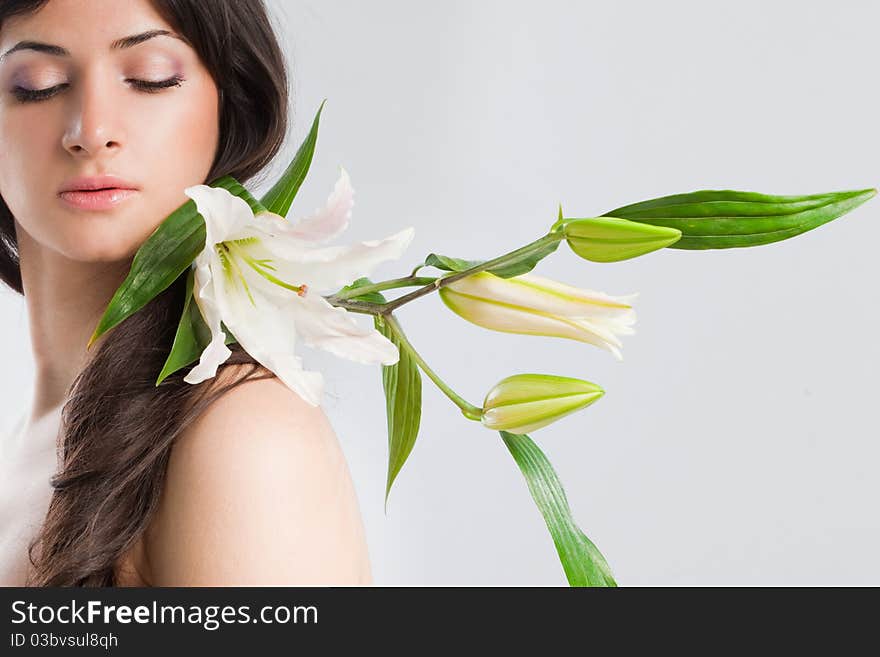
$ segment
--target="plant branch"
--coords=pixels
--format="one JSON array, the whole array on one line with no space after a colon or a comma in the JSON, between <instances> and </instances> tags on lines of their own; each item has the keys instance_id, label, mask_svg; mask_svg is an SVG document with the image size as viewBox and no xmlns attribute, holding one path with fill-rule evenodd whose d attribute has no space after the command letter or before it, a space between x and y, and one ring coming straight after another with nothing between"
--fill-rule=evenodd
<instances>
[{"instance_id":1,"label":"plant branch","mask_svg":"<svg viewBox=\"0 0 880 657\"><path fill-rule=\"evenodd\" d=\"M455 281L487 269L506 264L532 252L540 250L548 244L564 239L564 235L557 232L552 232L518 249L460 272L456 272L437 278L431 283L400 297L381 306L381 314L388 315L401 306L415 299L430 293Z\"/></svg>"},{"instance_id":2,"label":"plant branch","mask_svg":"<svg viewBox=\"0 0 880 657\"><path fill-rule=\"evenodd\" d=\"M378 292L401 287L432 284L436 277L423 277L409 276L407 277L393 279L370 285L364 286L338 293L333 295L333 300L344 300L374 292Z\"/></svg>"},{"instance_id":3,"label":"plant branch","mask_svg":"<svg viewBox=\"0 0 880 657\"><path fill-rule=\"evenodd\" d=\"M507 264L542 248L549 244L564 239L564 235L557 231L553 231L522 247L459 272L455 272L439 277L426 277L408 276L357 288L325 297L328 302L337 307L341 307L352 312L377 316L389 317L393 311L407 303L460 279L485 270ZM359 300L355 298L372 292L408 286L413 285L424 285L420 288L384 304L380 304Z\"/></svg>"}]
</instances>

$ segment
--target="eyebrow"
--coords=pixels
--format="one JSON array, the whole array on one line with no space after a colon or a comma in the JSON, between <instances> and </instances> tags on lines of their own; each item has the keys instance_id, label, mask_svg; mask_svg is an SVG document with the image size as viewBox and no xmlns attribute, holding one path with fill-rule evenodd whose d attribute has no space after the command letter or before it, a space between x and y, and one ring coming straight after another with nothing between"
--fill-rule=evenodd
<instances>
[{"instance_id":1,"label":"eyebrow","mask_svg":"<svg viewBox=\"0 0 880 657\"><path fill-rule=\"evenodd\" d=\"M177 34L163 29L156 29L118 39L111 43L110 50L116 50L127 49L159 36L168 36L186 42L184 38ZM51 55L65 57L70 56L70 52L61 46L36 41L26 40L18 43L0 56L0 62L8 55L17 51L30 50L41 52Z\"/></svg>"}]
</instances>

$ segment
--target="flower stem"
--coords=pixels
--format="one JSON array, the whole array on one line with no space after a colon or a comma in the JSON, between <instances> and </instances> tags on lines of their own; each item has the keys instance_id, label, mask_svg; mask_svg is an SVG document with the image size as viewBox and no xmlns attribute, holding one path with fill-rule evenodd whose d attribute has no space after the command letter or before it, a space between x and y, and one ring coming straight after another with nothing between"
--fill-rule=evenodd
<instances>
[{"instance_id":1,"label":"flower stem","mask_svg":"<svg viewBox=\"0 0 880 657\"><path fill-rule=\"evenodd\" d=\"M563 233L553 231L530 243L520 248L465 270L446 275L435 279L432 283L400 297L381 306L383 315L389 315L397 308L415 299L430 293L457 280L471 275L475 273L514 261L532 252L540 250L549 244L566 239Z\"/></svg>"},{"instance_id":2,"label":"flower stem","mask_svg":"<svg viewBox=\"0 0 880 657\"><path fill-rule=\"evenodd\" d=\"M374 284L360 287L342 292L333 295L333 300L344 300L374 292L403 287L421 285L425 285L433 283L436 277L423 277L409 276L405 277L389 280Z\"/></svg>"},{"instance_id":3,"label":"flower stem","mask_svg":"<svg viewBox=\"0 0 880 657\"><path fill-rule=\"evenodd\" d=\"M383 304L379 304L358 300L344 300L338 299L334 296L324 298L335 307L340 307L352 312L377 316L382 315Z\"/></svg>"},{"instance_id":4,"label":"flower stem","mask_svg":"<svg viewBox=\"0 0 880 657\"><path fill-rule=\"evenodd\" d=\"M421 357L406 337L399 323L394 315L388 314L383 318L399 338L403 346L425 373L451 401L457 405L465 417L472 420L479 421L482 416L482 408L472 405L452 390L427 364Z\"/></svg>"},{"instance_id":5,"label":"flower stem","mask_svg":"<svg viewBox=\"0 0 880 657\"><path fill-rule=\"evenodd\" d=\"M532 252L537 251L554 242L564 239L564 235L558 231L553 231L518 249L460 272L455 272L439 277L419 277L412 275L357 288L325 297L330 304L353 312L372 315L388 316L397 308L415 299L435 291L445 285L470 275L487 269L506 264ZM403 287L411 285L423 285L423 287L384 304L380 304L352 299L370 292Z\"/></svg>"}]
</instances>

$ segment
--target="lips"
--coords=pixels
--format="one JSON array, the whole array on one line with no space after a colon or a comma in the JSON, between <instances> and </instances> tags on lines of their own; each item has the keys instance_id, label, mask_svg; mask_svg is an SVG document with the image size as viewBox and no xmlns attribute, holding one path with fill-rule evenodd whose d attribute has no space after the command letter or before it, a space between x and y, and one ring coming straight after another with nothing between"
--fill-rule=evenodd
<instances>
[{"instance_id":1,"label":"lips","mask_svg":"<svg viewBox=\"0 0 880 657\"><path fill-rule=\"evenodd\" d=\"M137 185L120 177L115 175L106 174L95 176L82 176L69 180L63 185L59 191L61 193L72 191L88 191L108 189L139 189Z\"/></svg>"},{"instance_id":2,"label":"lips","mask_svg":"<svg viewBox=\"0 0 880 657\"><path fill-rule=\"evenodd\" d=\"M123 201L137 194L139 189L137 185L118 176L106 174L97 176L81 176L67 181L61 188L58 194L60 199L72 208L88 210L104 210L111 209Z\"/></svg>"},{"instance_id":3,"label":"lips","mask_svg":"<svg viewBox=\"0 0 880 657\"><path fill-rule=\"evenodd\" d=\"M125 200L137 194L139 190L116 188L96 190L74 190L62 192L59 196L67 205L78 209L89 210L105 210L112 209Z\"/></svg>"}]
</instances>

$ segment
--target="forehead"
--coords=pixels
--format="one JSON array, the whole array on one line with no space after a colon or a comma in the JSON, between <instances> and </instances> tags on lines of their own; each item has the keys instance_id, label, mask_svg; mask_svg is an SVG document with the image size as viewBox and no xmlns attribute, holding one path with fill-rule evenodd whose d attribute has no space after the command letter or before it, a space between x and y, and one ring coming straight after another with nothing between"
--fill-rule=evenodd
<instances>
[{"instance_id":1,"label":"forehead","mask_svg":"<svg viewBox=\"0 0 880 657\"><path fill-rule=\"evenodd\" d=\"M18 49L43 51L56 56L74 56L78 53L97 49L108 52L120 51L151 39L162 42L181 39L174 29L156 10L150 0L50 0L36 12L10 17L4 21L0 30L0 53ZM40 45L53 47L43 49Z\"/></svg>"}]
</instances>

